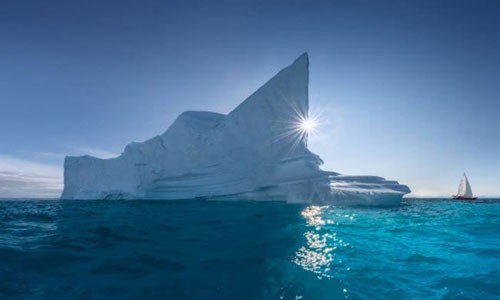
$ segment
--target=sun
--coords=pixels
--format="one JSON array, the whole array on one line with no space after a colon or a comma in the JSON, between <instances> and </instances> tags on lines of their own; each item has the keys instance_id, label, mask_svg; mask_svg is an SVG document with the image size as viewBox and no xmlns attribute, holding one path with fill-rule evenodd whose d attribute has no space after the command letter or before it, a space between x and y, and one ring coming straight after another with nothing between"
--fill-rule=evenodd
<instances>
[{"instance_id":1,"label":"sun","mask_svg":"<svg viewBox=\"0 0 500 300\"><path fill-rule=\"evenodd\" d=\"M306 118L300 121L300 130L304 132L310 134L314 133L314 132L318 125L316 121L312 118Z\"/></svg>"},{"instance_id":2,"label":"sun","mask_svg":"<svg viewBox=\"0 0 500 300\"><path fill-rule=\"evenodd\" d=\"M288 120L277 121L284 124L279 127L283 129L283 131L277 134L273 142L277 142L284 139L288 139L291 143L290 148L291 153L298 145L302 143L307 147L308 139L312 136L317 135L323 126L323 120L319 113L312 113L306 112L301 114L299 109L294 109L294 115L290 116Z\"/></svg>"}]
</instances>

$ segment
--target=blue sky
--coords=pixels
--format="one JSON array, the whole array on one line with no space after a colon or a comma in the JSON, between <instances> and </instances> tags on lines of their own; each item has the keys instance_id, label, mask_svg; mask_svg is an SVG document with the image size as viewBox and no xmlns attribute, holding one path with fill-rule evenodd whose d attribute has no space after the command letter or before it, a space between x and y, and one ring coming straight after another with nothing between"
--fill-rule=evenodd
<instances>
[{"instance_id":1,"label":"blue sky","mask_svg":"<svg viewBox=\"0 0 500 300\"><path fill-rule=\"evenodd\" d=\"M410 186L416 196L450 195L456 191L461 174L466 170L475 193L482 195L500 195L500 33L499 5L494 1L150 1L12 1L0 3L0 197L57 197L62 187L62 167L64 155L92 154L102 158L118 155L129 141L141 141L163 132L183 110L205 110L227 113L276 73L306 50L310 57L310 104L313 111L320 112L324 121L317 135L311 137L309 146L326 161L323 168L349 174L371 174L397 180Z\"/></svg>"}]
</instances>

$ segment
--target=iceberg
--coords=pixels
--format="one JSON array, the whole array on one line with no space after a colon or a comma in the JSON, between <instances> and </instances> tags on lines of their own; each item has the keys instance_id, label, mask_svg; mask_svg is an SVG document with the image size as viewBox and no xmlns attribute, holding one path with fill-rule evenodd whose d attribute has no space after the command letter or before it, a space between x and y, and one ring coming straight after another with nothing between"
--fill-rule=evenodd
<instances>
[{"instance_id":1,"label":"iceberg","mask_svg":"<svg viewBox=\"0 0 500 300\"><path fill-rule=\"evenodd\" d=\"M308 132L302 128L301 123L308 119L309 105L308 97L309 63L308 54L304 53L289 66L282 70L227 115L212 112L188 111L181 114L163 134L140 143L133 142L127 145L121 155L115 158L101 159L89 156L66 157L64 164L64 188L61 199L152 199L177 200L182 199L284 201L295 203L346 205L391 205L400 203L403 195L410 192L407 186L375 176L349 176L323 170L319 167L323 162L319 156L311 152L307 146Z\"/></svg>"}]
</instances>

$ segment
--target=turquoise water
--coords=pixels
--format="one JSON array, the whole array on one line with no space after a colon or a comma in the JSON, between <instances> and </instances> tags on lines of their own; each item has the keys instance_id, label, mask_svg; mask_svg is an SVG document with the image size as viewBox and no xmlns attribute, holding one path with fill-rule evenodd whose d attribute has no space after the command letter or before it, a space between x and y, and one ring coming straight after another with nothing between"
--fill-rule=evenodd
<instances>
[{"instance_id":1,"label":"turquoise water","mask_svg":"<svg viewBox=\"0 0 500 300\"><path fill-rule=\"evenodd\" d=\"M495 200L473 203L438 200L409 200L398 208L343 208L289 205L277 202L266 203L246 202L117 201L0 201L0 299L497 299L500 294L500 202Z\"/></svg>"}]
</instances>

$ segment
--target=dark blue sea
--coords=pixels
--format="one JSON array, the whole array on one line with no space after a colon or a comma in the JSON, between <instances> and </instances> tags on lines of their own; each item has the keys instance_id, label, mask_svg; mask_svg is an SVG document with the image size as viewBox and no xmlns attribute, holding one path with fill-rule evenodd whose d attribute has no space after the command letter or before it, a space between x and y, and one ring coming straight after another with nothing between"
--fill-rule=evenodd
<instances>
[{"instance_id":1,"label":"dark blue sea","mask_svg":"<svg viewBox=\"0 0 500 300\"><path fill-rule=\"evenodd\" d=\"M0 299L305 299L500 299L500 200L487 200L471 203L435 200L406 200L403 205L391 208L343 208L296 205L274 202L134 201L58 201L52 200L0 201Z\"/></svg>"}]
</instances>

